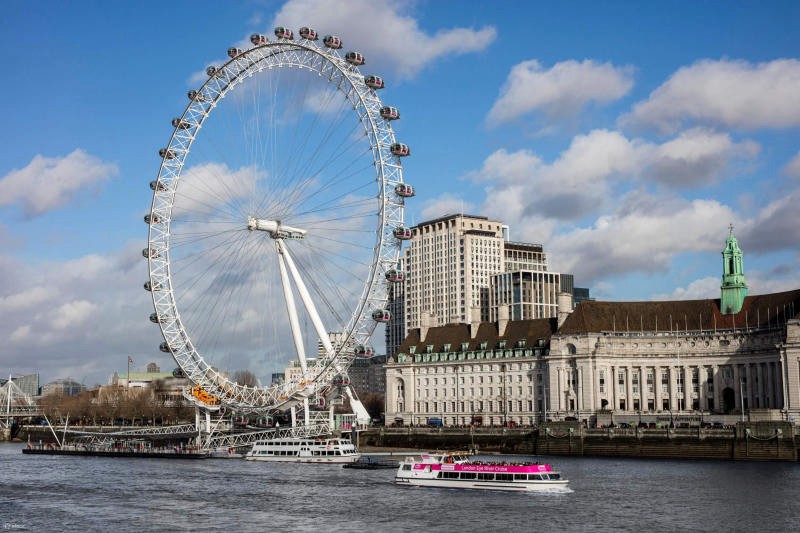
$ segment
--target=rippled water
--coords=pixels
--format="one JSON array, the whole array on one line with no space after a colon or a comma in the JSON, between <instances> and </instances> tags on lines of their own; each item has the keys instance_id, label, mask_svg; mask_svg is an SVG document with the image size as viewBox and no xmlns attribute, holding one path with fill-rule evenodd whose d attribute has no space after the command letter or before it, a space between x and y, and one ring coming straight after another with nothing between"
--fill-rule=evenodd
<instances>
[{"instance_id":1,"label":"rippled water","mask_svg":"<svg viewBox=\"0 0 800 533\"><path fill-rule=\"evenodd\" d=\"M800 527L800 505L795 488L800 486L800 466L792 463L753 463L598 459L547 457L570 481L570 491L520 494L462 490L397 487L392 483L394 470L353 470L339 466L257 463L240 460L175 460L42 456L23 456L20 444L0 444L0 530L37 531L234 531L459 532L498 531L679 531L790 531Z\"/></svg>"}]
</instances>

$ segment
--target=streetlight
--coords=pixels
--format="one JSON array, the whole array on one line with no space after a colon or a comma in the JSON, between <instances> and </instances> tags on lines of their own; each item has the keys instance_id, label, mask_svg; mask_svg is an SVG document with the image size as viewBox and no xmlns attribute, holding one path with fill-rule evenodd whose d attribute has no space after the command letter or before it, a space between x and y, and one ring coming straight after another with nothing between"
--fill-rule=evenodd
<instances>
[{"instance_id":1,"label":"streetlight","mask_svg":"<svg viewBox=\"0 0 800 533\"><path fill-rule=\"evenodd\" d=\"M745 420L744 396L744 383L745 379L744 377L740 377L740 393L741 415L741 421L744 422Z\"/></svg>"},{"instance_id":2,"label":"streetlight","mask_svg":"<svg viewBox=\"0 0 800 533\"><path fill-rule=\"evenodd\" d=\"M506 365L502 363L501 368L503 373L502 376L502 393L501 393L503 405L503 428L507 427L507 406L506 393L507 395L506 386Z\"/></svg>"}]
</instances>

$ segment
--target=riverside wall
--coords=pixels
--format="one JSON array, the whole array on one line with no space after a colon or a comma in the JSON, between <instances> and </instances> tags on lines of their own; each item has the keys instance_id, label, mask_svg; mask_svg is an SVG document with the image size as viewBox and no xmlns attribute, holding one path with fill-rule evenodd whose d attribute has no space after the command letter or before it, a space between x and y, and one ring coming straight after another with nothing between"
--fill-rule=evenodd
<instances>
[{"instance_id":1,"label":"riverside wall","mask_svg":"<svg viewBox=\"0 0 800 533\"><path fill-rule=\"evenodd\" d=\"M373 447L454 450L474 448L487 452L545 455L679 459L774 461L796 462L798 458L798 442L793 425L783 422L753 422L739 423L734 427L718 429L702 428L660 429L628 428L588 429L576 422L555 422L536 428L514 429L475 429L382 428L360 433L360 445Z\"/></svg>"}]
</instances>

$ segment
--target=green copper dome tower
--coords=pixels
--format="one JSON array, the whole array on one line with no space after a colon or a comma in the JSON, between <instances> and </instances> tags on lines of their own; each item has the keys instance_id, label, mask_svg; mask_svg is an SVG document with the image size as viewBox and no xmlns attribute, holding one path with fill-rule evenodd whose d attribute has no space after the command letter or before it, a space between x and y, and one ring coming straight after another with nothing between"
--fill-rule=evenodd
<instances>
[{"instance_id":1,"label":"green copper dome tower","mask_svg":"<svg viewBox=\"0 0 800 533\"><path fill-rule=\"evenodd\" d=\"M729 236L726 242L726 248L722 251L723 259L723 272L721 290L721 298L720 309L723 314L736 314L741 310L747 290L743 269L743 254L737 240L733 234L733 225L729 227Z\"/></svg>"}]
</instances>

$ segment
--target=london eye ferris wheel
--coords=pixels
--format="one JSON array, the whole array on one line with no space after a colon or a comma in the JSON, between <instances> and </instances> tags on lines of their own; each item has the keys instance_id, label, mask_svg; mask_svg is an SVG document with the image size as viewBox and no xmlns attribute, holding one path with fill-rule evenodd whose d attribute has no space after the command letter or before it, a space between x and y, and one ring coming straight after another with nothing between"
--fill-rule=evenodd
<instances>
[{"instance_id":1,"label":"london eye ferris wheel","mask_svg":"<svg viewBox=\"0 0 800 533\"><path fill-rule=\"evenodd\" d=\"M171 354L184 374L206 394L231 407L275 412L309 400L324 403L324 396L339 384L355 357L373 355L370 340L377 324L390 320L386 305L389 285L404 279L397 266L402 243L412 235L403 222L404 202L415 193L403 180L401 158L411 154L407 145L396 141L391 125L400 115L396 108L382 104L377 92L385 86L381 76L359 72L366 61L359 51L343 52L341 39L330 34L321 40L314 29L303 27L297 39L288 28L278 27L273 40L257 33L251 37L252 47L228 49L229 61L208 68L203 86L188 93L189 101L181 116L173 119L169 144L160 150L161 164L157 179L151 183L152 205L144 220L148 225L148 247L142 251L149 265L149 279L144 288L151 292L154 310L149 319L160 327L164 340L160 349ZM298 362L297 377L281 384L264 386L236 382L234 370L262 371L271 364L285 366L290 359Z\"/></svg>"}]
</instances>

